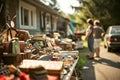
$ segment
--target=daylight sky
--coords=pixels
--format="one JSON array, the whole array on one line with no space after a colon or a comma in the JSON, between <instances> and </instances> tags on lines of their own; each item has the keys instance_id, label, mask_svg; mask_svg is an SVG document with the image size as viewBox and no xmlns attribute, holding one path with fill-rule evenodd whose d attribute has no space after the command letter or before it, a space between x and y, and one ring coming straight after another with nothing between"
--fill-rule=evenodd
<instances>
[{"instance_id":1,"label":"daylight sky","mask_svg":"<svg viewBox=\"0 0 120 80\"><path fill-rule=\"evenodd\" d=\"M57 0L57 2L59 5L61 10L67 14L72 14L74 11L74 9L72 9L71 5L74 6L79 6L79 2L76 0Z\"/></svg>"}]
</instances>

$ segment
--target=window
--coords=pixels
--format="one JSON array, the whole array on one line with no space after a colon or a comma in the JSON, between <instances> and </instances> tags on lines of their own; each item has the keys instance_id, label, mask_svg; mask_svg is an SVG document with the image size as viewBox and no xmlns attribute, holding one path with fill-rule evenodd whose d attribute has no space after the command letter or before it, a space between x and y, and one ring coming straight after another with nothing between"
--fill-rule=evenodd
<instances>
[{"instance_id":1,"label":"window","mask_svg":"<svg viewBox=\"0 0 120 80\"><path fill-rule=\"evenodd\" d=\"M46 25L46 30L45 31L47 32L51 31L51 25L50 14L46 14L46 19L45 17Z\"/></svg>"},{"instance_id":2,"label":"window","mask_svg":"<svg viewBox=\"0 0 120 80\"><path fill-rule=\"evenodd\" d=\"M52 21L53 31L57 31L57 26L56 28L57 24L57 17L56 16L52 16Z\"/></svg>"},{"instance_id":3,"label":"window","mask_svg":"<svg viewBox=\"0 0 120 80\"><path fill-rule=\"evenodd\" d=\"M120 34L120 27L113 27L111 31L111 34Z\"/></svg>"},{"instance_id":4,"label":"window","mask_svg":"<svg viewBox=\"0 0 120 80\"><path fill-rule=\"evenodd\" d=\"M22 1L20 1L20 10L19 8L20 12L20 28L25 29L36 29L37 28L36 25L36 8L33 6Z\"/></svg>"}]
</instances>

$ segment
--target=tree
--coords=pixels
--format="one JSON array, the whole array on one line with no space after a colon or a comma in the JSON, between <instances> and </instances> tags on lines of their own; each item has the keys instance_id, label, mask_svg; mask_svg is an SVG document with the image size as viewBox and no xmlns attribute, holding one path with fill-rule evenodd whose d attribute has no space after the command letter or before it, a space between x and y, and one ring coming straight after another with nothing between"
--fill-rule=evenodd
<instances>
[{"instance_id":1,"label":"tree","mask_svg":"<svg viewBox=\"0 0 120 80\"><path fill-rule=\"evenodd\" d=\"M84 23L87 18L99 19L102 23L104 27L105 31L106 29L109 25L120 25L120 20L119 22L120 18L119 12L120 8L120 4L119 6L120 0L106 0L108 1L104 0L79 0L80 4L82 1L83 5L81 9L80 7L79 9L81 13L80 18ZM78 8L75 9L78 10Z\"/></svg>"}]
</instances>

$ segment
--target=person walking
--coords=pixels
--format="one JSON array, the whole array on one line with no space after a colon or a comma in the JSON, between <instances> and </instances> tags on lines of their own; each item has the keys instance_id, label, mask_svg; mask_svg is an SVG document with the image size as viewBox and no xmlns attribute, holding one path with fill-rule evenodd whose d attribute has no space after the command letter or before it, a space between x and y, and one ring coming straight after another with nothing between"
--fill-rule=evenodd
<instances>
[{"instance_id":1,"label":"person walking","mask_svg":"<svg viewBox=\"0 0 120 80\"><path fill-rule=\"evenodd\" d=\"M85 40L87 40L88 47L89 51L88 56L87 54L88 59L94 59L94 43L93 30L93 23L92 19L88 19L87 22L89 26L88 27L86 31Z\"/></svg>"},{"instance_id":2,"label":"person walking","mask_svg":"<svg viewBox=\"0 0 120 80\"><path fill-rule=\"evenodd\" d=\"M94 47L95 53L97 58L100 58L100 44L101 40L104 35L104 33L105 33L100 24L100 21L99 20L95 20L94 23L94 34L93 32L94 40Z\"/></svg>"}]
</instances>

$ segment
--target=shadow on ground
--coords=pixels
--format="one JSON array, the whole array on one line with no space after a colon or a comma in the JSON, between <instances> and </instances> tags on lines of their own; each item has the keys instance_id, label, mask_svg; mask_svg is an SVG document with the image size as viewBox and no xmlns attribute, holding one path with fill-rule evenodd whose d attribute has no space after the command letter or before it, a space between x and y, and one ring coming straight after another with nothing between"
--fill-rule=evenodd
<instances>
[{"instance_id":1,"label":"shadow on ground","mask_svg":"<svg viewBox=\"0 0 120 80\"><path fill-rule=\"evenodd\" d=\"M108 53L116 54L114 55L120 56L120 50L116 49L117 50L113 50L110 52Z\"/></svg>"},{"instance_id":2,"label":"shadow on ground","mask_svg":"<svg viewBox=\"0 0 120 80\"><path fill-rule=\"evenodd\" d=\"M88 64L86 66L90 68L88 69L83 69L82 72L81 76L82 74L82 79L85 80L96 80L97 77L95 75L95 67L92 65L99 63L100 64L109 66L115 68L120 69L120 61L119 60L117 61L111 60L108 58L106 58L102 57L98 59L96 58L93 60L88 60L86 57ZM80 50L80 54L85 55L87 55L88 51L88 50L85 46L85 48ZM104 52L107 53L109 55L110 54L114 54L118 56L120 56L120 50L118 51L119 50L112 52ZM108 80L107 78L106 80ZM112 56L111 55L111 57L112 57ZM119 58L118 57L118 59L119 59Z\"/></svg>"},{"instance_id":3,"label":"shadow on ground","mask_svg":"<svg viewBox=\"0 0 120 80\"><path fill-rule=\"evenodd\" d=\"M88 60L88 65L89 69L83 69L82 74L82 79L85 80L95 80L96 78L94 68L92 61L93 60Z\"/></svg>"},{"instance_id":4,"label":"shadow on ground","mask_svg":"<svg viewBox=\"0 0 120 80\"><path fill-rule=\"evenodd\" d=\"M88 67L88 69L82 69L81 75L82 79L83 80L95 80L96 79L95 74L94 67L92 62L94 61L92 60L88 60L86 57L86 56L88 53L88 49L89 48L85 47L84 48L79 50L81 55L85 57L83 58L86 62L87 60L86 65L85 63L83 67Z\"/></svg>"},{"instance_id":5,"label":"shadow on ground","mask_svg":"<svg viewBox=\"0 0 120 80\"><path fill-rule=\"evenodd\" d=\"M110 66L116 68L120 69L120 62L115 62L105 58L101 58L98 60L94 60L94 62L99 63L101 64Z\"/></svg>"}]
</instances>

